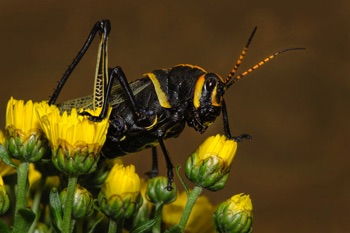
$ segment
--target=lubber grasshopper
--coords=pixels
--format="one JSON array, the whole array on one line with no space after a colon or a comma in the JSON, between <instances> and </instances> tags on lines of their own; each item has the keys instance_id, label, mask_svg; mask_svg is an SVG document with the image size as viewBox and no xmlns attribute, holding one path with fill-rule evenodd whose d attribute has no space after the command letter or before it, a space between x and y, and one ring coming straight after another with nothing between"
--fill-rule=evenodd
<instances>
[{"instance_id":1,"label":"lubber grasshopper","mask_svg":"<svg viewBox=\"0 0 350 233\"><path fill-rule=\"evenodd\" d=\"M62 111L69 110L74 107L80 109L103 107L100 116L93 116L83 111L82 115L89 115L90 120L98 121L106 117L108 105L113 108L110 117L110 124L106 141L102 149L103 155L108 158L113 158L160 145L166 160L169 183L169 189L173 180L173 165L164 143L165 139L178 137L183 130L186 124L202 134L208 128L222 112L224 129L226 136L235 140L240 141L251 136L245 134L235 137L231 136L226 105L223 97L228 88L238 80L280 54L290 50L298 50L303 48L291 48L280 51L266 58L251 68L236 77L234 75L244 57L256 30L254 29L238 60L225 80L215 73L207 72L200 67L187 64L183 64L167 69L158 69L146 74L140 79L129 83L121 67L108 68L108 39L111 28L109 20L102 20L95 24L84 45L63 76L48 103L54 104L64 84L91 44L97 32L100 36L100 40L95 79L94 94L89 96L71 100L59 105Z\"/></svg>"}]
</instances>

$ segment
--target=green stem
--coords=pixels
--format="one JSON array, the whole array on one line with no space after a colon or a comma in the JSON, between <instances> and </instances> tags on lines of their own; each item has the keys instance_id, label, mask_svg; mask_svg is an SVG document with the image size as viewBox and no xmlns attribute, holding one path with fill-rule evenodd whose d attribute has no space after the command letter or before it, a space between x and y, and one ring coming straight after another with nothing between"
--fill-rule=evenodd
<instances>
[{"instance_id":1,"label":"green stem","mask_svg":"<svg viewBox=\"0 0 350 233\"><path fill-rule=\"evenodd\" d=\"M29 166L30 163L28 162L21 162L18 167L17 172L17 186L16 205L16 213L19 209L27 207L26 206L26 201L27 185L27 181Z\"/></svg>"},{"instance_id":2,"label":"green stem","mask_svg":"<svg viewBox=\"0 0 350 233\"><path fill-rule=\"evenodd\" d=\"M175 168L177 169L175 170L178 177L181 183L185 190L187 195L189 194L189 190L185 182L179 172L179 170L181 167L181 165L179 165Z\"/></svg>"},{"instance_id":3,"label":"green stem","mask_svg":"<svg viewBox=\"0 0 350 233\"><path fill-rule=\"evenodd\" d=\"M14 228L13 232L23 232L25 222L23 218L17 212L21 209L26 208L27 204L26 200L27 188L28 188L27 181L29 166L30 162L22 162L18 164L17 173L17 187L16 200L15 215L14 224Z\"/></svg>"},{"instance_id":4,"label":"green stem","mask_svg":"<svg viewBox=\"0 0 350 233\"><path fill-rule=\"evenodd\" d=\"M158 203L157 205L156 203L155 216L155 223L152 228L152 233L160 233L161 231L161 224L162 210L164 205L162 204L164 203Z\"/></svg>"},{"instance_id":5,"label":"green stem","mask_svg":"<svg viewBox=\"0 0 350 233\"><path fill-rule=\"evenodd\" d=\"M33 199L32 210L35 214L36 215L35 220L32 225L28 233L33 233L39 220L41 213L38 212L40 211L39 209L41 198L45 185L47 176L43 175L39 181L39 183L35 192L34 198Z\"/></svg>"},{"instance_id":6,"label":"green stem","mask_svg":"<svg viewBox=\"0 0 350 233\"><path fill-rule=\"evenodd\" d=\"M122 233L123 231L124 218L123 220L122 218L117 220L109 219L109 224L108 233Z\"/></svg>"},{"instance_id":7,"label":"green stem","mask_svg":"<svg viewBox=\"0 0 350 233\"><path fill-rule=\"evenodd\" d=\"M68 184L65 202L64 206L63 223L64 223L62 227L62 233L70 233L73 228L72 219L71 217L74 200L75 186L76 188L77 180L77 176L69 176L68 180Z\"/></svg>"},{"instance_id":8,"label":"green stem","mask_svg":"<svg viewBox=\"0 0 350 233\"><path fill-rule=\"evenodd\" d=\"M179 225L179 226L182 230L184 232L185 227L191 212L194 205L197 199L202 191L202 187L196 186L195 186L193 190L189 193L187 202L180 220Z\"/></svg>"}]
</instances>

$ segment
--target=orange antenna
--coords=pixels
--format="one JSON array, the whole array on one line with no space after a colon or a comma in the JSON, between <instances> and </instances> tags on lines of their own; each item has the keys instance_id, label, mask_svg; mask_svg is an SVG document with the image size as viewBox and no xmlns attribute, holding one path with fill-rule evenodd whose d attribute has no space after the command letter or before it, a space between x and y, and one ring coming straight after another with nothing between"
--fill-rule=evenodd
<instances>
[{"instance_id":1,"label":"orange antenna","mask_svg":"<svg viewBox=\"0 0 350 233\"><path fill-rule=\"evenodd\" d=\"M303 50L306 48L288 48L283 50L282 50L275 53L276 54L271 55L249 69L236 77L228 82L226 82L226 88L227 90L230 86L243 77L257 69L266 63L274 58L278 55L288 51L297 50Z\"/></svg>"},{"instance_id":2,"label":"orange antenna","mask_svg":"<svg viewBox=\"0 0 350 233\"><path fill-rule=\"evenodd\" d=\"M255 27L248 40L237 61L236 62L236 63L231 71L228 75L225 81L225 83L228 83L232 78L235 73L242 62L245 55L247 51L255 33L257 29L257 27Z\"/></svg>"}]
</instances>

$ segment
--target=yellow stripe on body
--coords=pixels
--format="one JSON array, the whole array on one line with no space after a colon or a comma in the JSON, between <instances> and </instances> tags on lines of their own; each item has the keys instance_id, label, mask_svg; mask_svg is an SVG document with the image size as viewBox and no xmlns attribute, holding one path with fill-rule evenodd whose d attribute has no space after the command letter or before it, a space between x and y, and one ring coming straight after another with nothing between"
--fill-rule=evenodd
<instances>
[{"instance_id":1,"label":"yellow stripe on body","mask_svg":"<svg viewBox=\"0 0 350 233\"><path fill-rule=\"evenodd\" d=\"M196 83L194 92L194 96L193 103L195 108L198 109L200 106L200 99L202 95L202 90L205 80L204 76L206 75L204 73L203 75L199 77Z\"/></svg>"},{"instance_id":2,"label":"yellow stripe on body","mask_svg":"<svg viewBox=\"0 0 350 233\"><path fill-rule=\"evenodd\" d=\"M211 98L211 103L213 106L217 106L220 107L221 105L222 104L217 102L217 97L216 99L217 95L217 87L216 85L212 93Z\"/></svg>"},{"instance_id":3,"label":"yellow stripe on body","mask_svg":"<svg viewBox=\"0 0 350 233\"><path fill-rule=\"evenodd\" d=\"M158 120L158 117L157 114L153 122L150 126L145 127L146 130L150 130L151 129L157 124Z\"/></svg>"},{"instance_id":4,"label":"yellow stripe on body","mask_svg":"<svg viewBox=\"0 0 350 233\"><path fill-rule=\"evenodd\" d=\"M189 64L179 64L173 67L173 68L181 66L188 67L193 69L197 69L202 71L202 72L206 73L206 71L201 67Z\"/></svg>"},{"instance_id":5,"label":"yellow stripe on body","mask_svg":"<svg viewBox=\"0 0 350 233\"><path fill-rule=\"evenodd\" d=\"M153 73L148 73L143 76L146 76L150 78L155 88L156 93L160 104L163 108L170 108L172 107L169 102L167 96L161 88L161 86L155 74Z\"/></svg>"}]
</instances>

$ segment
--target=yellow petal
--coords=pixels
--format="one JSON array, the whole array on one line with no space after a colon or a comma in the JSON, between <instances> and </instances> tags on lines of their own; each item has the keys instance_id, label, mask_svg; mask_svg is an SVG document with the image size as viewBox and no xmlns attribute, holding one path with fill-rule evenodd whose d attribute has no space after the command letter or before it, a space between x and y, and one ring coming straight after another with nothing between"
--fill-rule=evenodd
<instances>
[{"instance_id":1,"label":"yellow petal","mask_svg":"<svg viewBox=\"0 0 350 233\"><path fill-rule=\"evenodd\" d=\"M8 101L6 113L6 128L9 127L13 127L16 129L22 130L25 134L29 133L30 131L37 130L41 130L40 125L34 108L37 103L33 104L32 100L27 101L24 105L24 100L15 100L12 96L9 101Z\"/></svg>"},{"instance_id":2,"label":"yellow petal","mask_svg":"<svg viewBox=\"0 0 350 233\"><path fill-rule=\"evenodd\" d=\"M58 142L63 140L73 146L78 143L95 144L101 147L105 141L109 123L109 115L111 111L111 108L108 109L107 117L100 122L94 122L89 120L87 116L79 115L78 111L74 107L71 111L69 115L66 111L62 115L59 110L56 106L52 105L50 106L46 103L41 103L37 108L37 113L39 117L41 125L50 142L54 148L58 147ZM86 110L93 115L97 115L101 112L101 108L99 108L94 111L92 110Z\"/></svg>"},{"instance_id":3,"label":"yellow petal","mask_svg":"<svg viewBox=\"0 0 350 233\"><path fill-rule=\"evenodd\" d=\"M109 174L105 182L105 192L108 197L110 197L114 195L118 195L122 196L123 194L130 193L139 193L141 184L140 185L140 180L139 176L135 172L135 167L132 165L125 167L124 166L119 164L115 164Z\"/></svg>"}]
</instances>

